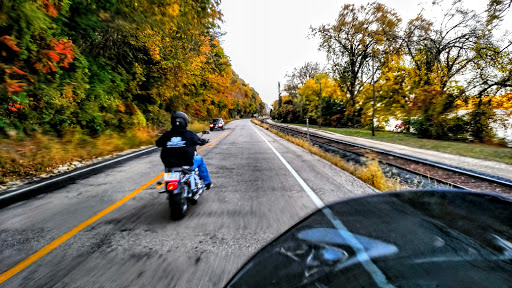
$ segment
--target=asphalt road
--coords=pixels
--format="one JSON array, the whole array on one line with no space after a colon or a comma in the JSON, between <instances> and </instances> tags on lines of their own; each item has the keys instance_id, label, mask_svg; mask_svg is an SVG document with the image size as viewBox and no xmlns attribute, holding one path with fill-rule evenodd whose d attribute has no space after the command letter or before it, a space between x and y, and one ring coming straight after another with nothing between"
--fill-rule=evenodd
<instances>
[{"instance_id":1,"label":"asphalt road","mask_svg":"<svg viewBox=\"0 0 512 288\"><path fill-rule=\"evenodd\" d=\"M154 183L140 193L51 250L51 251L2 283L0 287L222 287L246 260L263 246L298 221L316 210L316 206L297 180L262 138L266 139L318 196L324 204L377 191L323 160L253 124L248 119L228 123L225 131L216 131L204 137L217 140L200 152L208 166L214 187L204 193L185 219L176 222L169 220L169 208L164 194L160 194ZM157 152L125 163L113 169L77 182L59 190L4 208L0 210L0 273L9 274L10 269L53 241L158 176L164 170Z\"/></svg>"}]
</instances>

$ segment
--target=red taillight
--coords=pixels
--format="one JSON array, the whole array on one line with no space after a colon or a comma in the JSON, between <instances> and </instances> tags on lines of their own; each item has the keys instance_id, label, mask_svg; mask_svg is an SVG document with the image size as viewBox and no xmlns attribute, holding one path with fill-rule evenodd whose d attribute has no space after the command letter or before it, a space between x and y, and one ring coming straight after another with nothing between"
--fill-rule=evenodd
<instances>
[{"instance_id":1,"label":"red taillight","mask_svg":"<svg viewBox=\"0 0 512 288\"><path fill-rule=\"evenodd\" d=\"M223 126L223 124L219 124L219 126Z\"/></svg>"},{"instance_id":2,"label":"red taillight","mask_svg":"<svg viewBox=\"0 0 512 288\"><path fill-rule=\"evenodd\" d=\"M171 182L168 182L166 188L167 186L167 190L170 191L174 190L178 188L178 181L173 182L175 181Z\"/></svg>"},{"instance_id":3,"label":"red taillight","mask_svg":"<svg viewBox=\"0 0 512 288\"><path fill-rule=\"evenodd\" d=\"M215 125L211 124L210 123L210 127L213 127Z\"/></svg>"}]
</instances>

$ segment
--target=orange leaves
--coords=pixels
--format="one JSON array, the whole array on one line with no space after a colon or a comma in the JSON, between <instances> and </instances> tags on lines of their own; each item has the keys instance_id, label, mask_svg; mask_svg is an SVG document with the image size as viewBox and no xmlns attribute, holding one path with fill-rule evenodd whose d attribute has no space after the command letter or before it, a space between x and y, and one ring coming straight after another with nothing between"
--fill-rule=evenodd
<instances>
[{"instance_id":1,"label":"orange leaves","mask_svg":"<svg viewBox=\"0 0 512 288\"><path fill-rule=\"evenodd\" d=\"M482 97L482 101L491 103L492 110L508 110L512 111L512 93L505 93L501 95L492 96L488 96ZM458 100L456 104L460 110L474 110L481 98L471 98L469 101L465 102Z\"/></svg>"},{"instance_id":2,"label":"orange leaves","mask_svg":"<svg viewBox=\"0 0 512 288\"><path fill-rule=\"evenodd\" d=\"M9 96L10 96L15 92L17 92L22 91L26 84L21 82L18 80L12 80L7 77L4 77L5 82L4 85L7 91Z\"/></svg>"},{"instance_id":3,"label":"orange leaves","mask_svg":"<svg viewBox=\"0 0 512 288\"><path fill-rule=\"evenodd\" d=\"M14 112L18 110L18 109L22 109L24 107L21 105L17 104L9 103L8 109L9 109Z\"/></svg>"},{"instance_id":4,"label":"orange leaves","mask_svg":"<svg viewBox=\"0 0 512 288\"><path fill-rule=\"evenodd\" d=\"M19 80L14 80L9 78L9 74L27 75L28 74L14 66L10 66L10 67L2 65L2 67L6 73L4 77L4 83L0 84L4 86L9 96L13 96L14 93L22 91L27 84L22 82ZM0 38L0 42L5 44L11 49L16 52L20 51L20 48L16 46L15 41L9 36L5 35ZM8 109L14 112L18 111L18 109L22 109L23 107L22 105L11 103L9 103ZM2 51L2 56L7 56L7 51Z\"/></svg>"},{"instance_id":5,"label":"orange leaves","mask_svg":"<svg viewBox=\"0 0 512 288\"><path fill-rule=\"evenodd\" d=\"M73 86L71 85L65 85L64 88L63 92L63 96L68 97L66 98L72 99L74 95L73 92Z\"/></svg>"},{"instance_id":6,"label":"orange leaves","mask_svg":"<svg viewBox=\"0 0 512 288\"><path fill-rule=\"evenodd\" d=\"M20 51L20 48L17 47L14 42L10 36L5 35L1 37L0 38L0 42L4 43L5 44L13 50L16 51ZM5 56L6 56L6 52L4 51L2 51L2 55Z\"/></svg>"},{"instance_id":7,"label":"orange leaves","mask_svg":"<svg viewBox=\"0 0 512 288\"><path fill-rule=\"evenodd\" d=\"M51 41L51 45L53 46L53 50L43 50L43 51L40 61L35 63L34 66L35 68L44 73L48 73L58 71L54 64L68 68L69 67L69 63L73 62L74 55L73 54L73 45L71 40L57 40L55 39Z\"/></svg>"},{"instance_id":8,"label":"orange leaves","mask_svg":"<svg viewBox=\"0 0 512 288\"><path fill-rule=\"evenodd\" d=\"M57 70L53 63L47 60L48 59L44 59L40 62L38 62L34 64L34 67L40 71L44 73L48 73L57 71Z\"/></svg>"},{"instance_id":9,"label":"orange leaves","mask_svg":"<svg viewBox=\"0 0 512 288\"><path fill-rule=\"evenodd\" d=\"M12 68L15 73L22 75L26 75L26 73L17 68L13 66Z\"/></svg>"},{"instance_id":10,"label":"orange leaves","mask_svg":"<svg viewBox=\"0 0 512 288\"><path fill-rule=\"evenodd\" d=\"M26 75L27 74L16 67L15 66L11 66L11 68L6 68L5 71L6 73L11 74L15 73L18 74L22 75Z\"/></svg>"},{"instance_id":11,"label":"orange leaves","mask_svg":"<svg viewBox=\"0 0 512 288\"><path fill-rule=\"evenodd\" d=\"M55 62L57 62L61 59L60 58L57 54L52 51L48 51L47 53L50 58L51 59Z\"/></svg>"},{"instance_id":12,"label":"orange leaves","mask_svg":"<svg viewBox=\"0 0 512 288\"><path fill-rule=\"evenodd\" d=\"M46 0L42 0L43 6L46 13L54 18L58 16L58 13L56 8L55 5Z\"/></svg>"},{"instance_id":13,"label":"orange leaves","mask_svg":"<svg viewBox=\"0 0 512 288\"><path fill-rule=\"evenodd\" d=\"M58 64L67 68L68 68L68 63L73 62L73 45L71 40L58 40L60 41L53 40L52 46L53 45L54 45L54 49L57 53L61 54L61 63Z\"/></svg>"}]
</instances>

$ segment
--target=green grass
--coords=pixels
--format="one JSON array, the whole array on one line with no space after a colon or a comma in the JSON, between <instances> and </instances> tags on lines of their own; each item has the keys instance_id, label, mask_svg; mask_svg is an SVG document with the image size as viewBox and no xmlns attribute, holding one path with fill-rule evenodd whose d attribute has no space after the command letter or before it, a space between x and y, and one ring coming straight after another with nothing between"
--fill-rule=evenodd
<instances>
[{"instance_id":1,"label":"green grass","mask_svg":"<svg viewBox=\"0 0 512 288\"><path fill-rule=\"evenodd\" d=\"M363 129L335 128L320 128L316 125L309 125L313 128L345 135L363 138L390 143L440 152L480 159L500 162L508 164L512 164L512 148L476 143L467 143L455 141L449 141L426 139L417 138L414 134L390 132L383 132L377 131L375 137L371 136L371 131ZM307 126L304 124L291 124L299 126Z\"/></svg>"}]
</instances>

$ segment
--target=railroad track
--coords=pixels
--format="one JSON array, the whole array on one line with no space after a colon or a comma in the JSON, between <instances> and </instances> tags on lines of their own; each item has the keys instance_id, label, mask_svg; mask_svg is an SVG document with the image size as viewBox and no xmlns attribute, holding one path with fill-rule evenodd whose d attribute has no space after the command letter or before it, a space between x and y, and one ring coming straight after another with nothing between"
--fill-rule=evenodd
<instances>
[{"instance_id":1,"label":"railroad track","mask_svg":"<svg viewBox=\"0 0 512 288\"><path fill-rule=\"evenodd\" d=\"M325 145L349 152L364 157L375 157L380 163L393 166L447 185L453 186L455 188L480 191L493 191L510 196L512 196L512 183L493 177L439 163L390 151L370 147L310 132L309 135L310 141L315 144ZM306 138L306 132L300 129L287 126L279 125L273 123L265 122L272 128L288 135L301 138Z\"/></svg>"}]
</instances>

